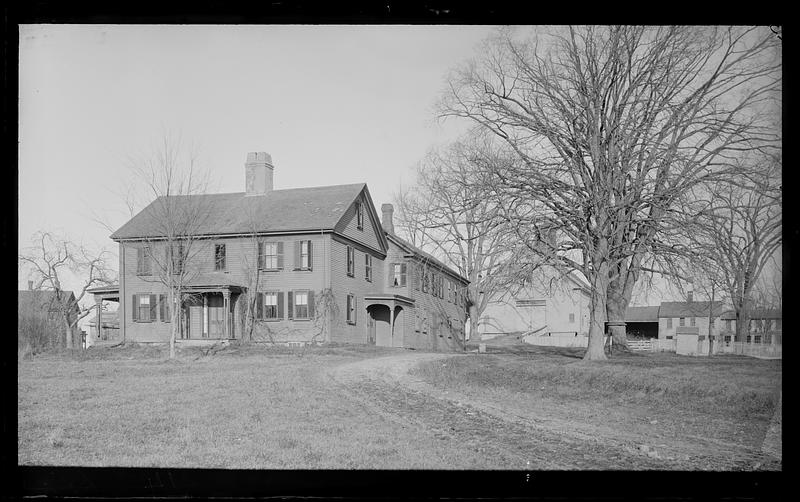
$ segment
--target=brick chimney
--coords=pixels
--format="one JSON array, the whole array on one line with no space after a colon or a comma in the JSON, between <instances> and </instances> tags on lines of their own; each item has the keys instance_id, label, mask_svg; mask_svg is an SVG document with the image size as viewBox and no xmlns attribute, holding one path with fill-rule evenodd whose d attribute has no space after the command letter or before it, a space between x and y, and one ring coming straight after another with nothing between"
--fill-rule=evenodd
<instances>
[{"instance_id":1,"label":"brick chimney","mask_svg":"<svg viewBox=\"0 0 800 502\"><path fill-rule=\"evenodd\" d=\"M687 299L688 303L693 301L693 279L689 279L688 284Z\"/></svg>"},{"instance_id":2,"label":"brick chimney","mask_svg":"<svg viewBox=\"0 0 800 502\"><path fill-rule=\"evenodd\" d=\"M271 157L267 152L248 152L245 165L246 173L246 196L260 195L264 195L273 189L273 176L274 168Z\"/></svg>"},{"instance_id":3,"label":"brick chimney","mask_svg":"<svg viewBox=\"0 0 800 502\"><path fill-rule=\"evenodd\" d=\"M394 235L393 216L393 204L386 203L381 205L382 213L382 218L381 218L383 229L390 234Z\"/></svg>"}]
</instances>

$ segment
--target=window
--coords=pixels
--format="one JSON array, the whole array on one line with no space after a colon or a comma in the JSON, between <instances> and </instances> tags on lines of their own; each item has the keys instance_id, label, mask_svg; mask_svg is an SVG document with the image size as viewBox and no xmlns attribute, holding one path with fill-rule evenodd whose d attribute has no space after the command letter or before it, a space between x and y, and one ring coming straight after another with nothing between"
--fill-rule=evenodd
<instances>
[{"instance_id":1,"label":"window","mask_svg":"<svg viewBox=\"0 0 800 502\"><path fill-rule=\"evenodd\" d=\"M372 282L372 256L368 254L365 254L365 279L370 282Z\"/></svg>"},{"instance_id":2,"label":"window","mask_svg":"<svg viewBox=\"0 0 800 502\"><path fill-rule=\"evenodd\" d=\"M363 210L363 204L360 202L356 202L355 204L357 223L357 227L359 230L363 230L364 215Z\"/></svg>"},{"instance_id":3,"label":"window","mask_svg":"<svg viewBox=\"0 0 800 502\"><path fill-rule=\"evenodd\" d=\"M406 287L406 274L407 276L406 264L402 263L392 263L390 273L390 287Z\"/></svg>"},{"instance_id":4,"label":"window","mask_svg":"<svg viewBox=\"0 0 800 502\"><path fill-rule=\"evenodd\" d=\"M685 325L685 318L681 317L680 319L679 317L679 326L684 327Z\"/></svg>"},{"instance_id":5,"label":"window","mask_svg":"<svg viewBox=\"0 0 800 502\"><path fill-rule=\"evenodd\" d=\"M667 318L666 325L667 329L669 329L673 328L673 319L671 318Z\"/></svg>"},{"instance_id":6,"label":"window","mask_svg":"<svg viewBox=\"0 0 800 502\"><path fill-rule=\"evenodd\" d=\"M696 324L696 319L695 317L691 317L690 320L690 326L694 327Z\"/></svg>"},{"instance_id":7,"label":"window","mask_svg":"<svg viewBox=\"0 0 800 502\"><path fill-rule=\"evenodd\" d=\"M346 320L348 324L356 325L356 300L354 294L348 294L346 298L346 312L347 318Z\"/></svg>"},{"instance_id":8,"label":"window","mask_svg":"<svg viewBox=\"0 0 800 502\"><path fill-rule=\"evenodd\" d=\"M152 275L152 262L150 253L150 249L147 245L137 249L137 275Z\"/></svg>"},{"instance_id":9,"label":"window","mask_svg":"<svg viewBox=\"0 0 800 502\"><path fill-rule=\"evenodd\" d=\"M754 334L754 343L759 344L761 343L762 336L760 334L756 334L755 336Z\"/></svg>"},{"instance_id":10,"label":"window","mask_svg":"<svg viewBox=\"0 0 800 502\"><path fill-rule=\"evenodd\" d=\"M730 335L724 335L724 341L726 344L730 344L732 339L732 336Z\"/></svg>"},{"instance_id":11,"label":"window","mask_svg":"<svg viewBox=\"0 0 800 502\"><path fill-rule=\"evenodd\" d=\"M150 322L156 320L156 295L144 294L135 294L133 297L133 311L132 313L133 321L140 322Z\"/></svg>"},{"instance_id":12,"label":"window","mask_svg":"<svg viewBox=\"0 0 800 502\"><path fill-rule=\"evenodd\" d=\"M264 300L264 304L263 319L278 319L279 317L278 301L279 293L277 292L266 292L263 294Z\"/></svg>"},{"instance_id":13,"label":"window","mask_svg":"<svg viewBox=\"0 0 800 502\"><path fill-rule=\"evenodd\" d=\"M427 311L423 311L423 315L421 325L422 323L422 332L427 334L428 330L428 320Z\"/></svg>"},{"instance_id":14,"label":"window","mask_svg":"<svg viewBox=\"0 0 800 502\"><path fill-rule=\"evenodd\" d=\"M347 266L347 276L354 277L354 272L355 268L354 261L354 249L350 246L346 246Z\"/></svg>"},{"instance_id":15,"label":"window","mask_svg":"<svg viewBox=\"0 0 800 502\"><path fill-rule=\"evenodd\" d=\"M546 306L546 300L528 299L517 299L515 303L517 307L541 307Z\"/></svg>"},{"instance_id":16,"label":"window","mask_svg":"<svg viewBox=\"0 0 800 502\"><path fill-rule=\"evenodd\" d=\"M215 267L215 271L224 271L226 268L226 244L216 244L214 253Z\"/></svg>"},{"instance_id":17,"label":"window","mask_svg":"<svg viewBox=\"0 0 800 502\"><path fill-rule=\"evenodd\" d=\"M289 311L293 313L293 318L302 320L313 318L314 310L313 291L295 291L293 294L289 292Z\"/></svg>"},{"instance_id":18,"label":"window","mask_svg":"<svg viewBox=\"0 0 800 502\"><path fill-rule=\"evenodd\" d=\"M171 322L171 318L169 304L169 295L159 295L159 313L161 322Z\"/></svg>"},{"instance_id":19,"label":"window","mask_svg":"<svg viewBox=\"0 0 800 502\"><path fill-rule=\"evenodd\" d=\"M313 261L312 256L312 242L309 240L295 241L295 269L306 270L311 270Z\"/></svg>"},{"instance_id":20,"label":"window","mask_svg":"<svg viewBox=\"0 0 800 502\"><path fill-rule=\"evenodd\" d=\"M415 290L419 291L421 287L422 278L421 276L422 272L422 268L418 265L412 265L414 288Z\"/></svg>"},{"instance_id":21,"label":"window","mask_svg":"<svg viewBox=\"0 0 800 502\"><path fill-rule=\"evenodd\" d=\"M165 263L169 264L171 259L172 265L172 274L178 274L182 273L185 259L185 249L183 243L171 243L166 246L165 251Z\"/></svg>"},{"instance_id":22,"label":"window","mask_svg":"<svg viewBox=\"0 0 800 502\"><path fill-rule=\"evenodd\" d=\"M283 269L283 242L260 242L258 254L259 254L259 268L262 270L279 270Z\"/></svg>"},{"instance_id":23,"label":"window","mask_svg":"<svg viewBox=\"0 0 800 502\"><path fill-rule=\"evenodd\" d=\"M667 334L666 339L670 340L674 338L673 337L672 335L668 335Z\"/></svg>"},{"instance_id":24,"label":"window","mask_svg":"<svg viewBox=\"0 0 800 502\"><path fill-rule=\"evenodd\" d=\"M575 321L575 315L574 313L570 313L569 316L569 323L574 323Z\"/></svg>"}]
</instances>

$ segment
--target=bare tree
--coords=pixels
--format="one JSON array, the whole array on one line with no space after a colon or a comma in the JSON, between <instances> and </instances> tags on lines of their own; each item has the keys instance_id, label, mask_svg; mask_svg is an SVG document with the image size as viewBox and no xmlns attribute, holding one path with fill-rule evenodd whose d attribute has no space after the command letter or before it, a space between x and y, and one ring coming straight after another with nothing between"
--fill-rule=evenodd
<instances>
[{"instance_id":1,"label":"bare tree","mask_svg":"<svg viewBox=\"0 0 800 502\"><path fill-rule=\"evenodd\" d=\"M412 190L401 191L394 196L398 208L398 227L406 231L411 243L437 257L471 281L464 291L469 312L471 340L480 342L479 320L487 305L512 283L517 281L517 275L524 272L530 273L534 267L520 256L521 247L517 245L510 233L504 227L497 201L488 194L488 186L475 182L483 168L482 141L479 135L471 135L442 149L430 151L418 167L416 184Z\"/></svg>"},{"instance_id":2,"label":"bare tree","mask_svg":"<svg viewBox=\"0 0 800 502\"><path fill-rule=\"evenodd\" d=\"M491 184L520 240L552 263L583 272L592 288L590 339L585 359L606 359L602 344L606 319L611 320L613 334L624 341L624 313L647 255L659 256L665 246L660 232L680 209L675 202L695 185L725 176L730 165L725 160L744 151L764 149L779 142L770 117L781 91L780 41L767 28L645 27L568 27L532 40L517 40L511 31L502 31L487 41L481 56L453 71L439 109L440 117L466 117L492 133L514 155L510 161L488 164Z\"/></svg>"},{"instance_id":3,"label":"bare tree","mask_svg":"<svg viewBox=\"0 0 800 502\"><path fill-rule=\"evenodd\" d=\"M50 307L58 312L64 331L65 342L68 349L74 348L73 334L78 322L92 312L93 305L86 306L80 305L90 287L113 283L116 274L109 265L107 251L93 252L84 246L76 244L64 236L58 236L48 232L42 231L36 233L32 239L32 246L19 256L19 261L28 271L29 276L34 282L33 290L49 290L54 292L55 300ZM74 276L80 284L73 295L66 295L63 283L69 275Z\"/></svg>"},{"instance_id":4,"label":"bare tree","mask_svg":"<svg viewBox=\"0 0 800 502\"><path fill-rule=\"evenodd\" d=\"M142 275L143 279L161 283L166 289L171 325L169 358L175 358L175 343L182 326L182 309L185 298L185 288L200 271L199 262L209 244L203 230L212 214L210 206L197 196L208 192L208 176L198 169L196 153L191 149L184 148L180 139L165 135L152 153L132 159L130 168L135 180L128 186L140 188L144 192L132 190L127 201L133 215L143 199L152 200L141 212L146 216L149 226L141 237L141 246L152 275Z\"/></svg>"},{"instance_id":5,"label":"bare tree","mask_svg":"<svg viewBox=\"0 0 800 502\"><path fill-rule=\"evenodd\" d=\"M761 157L753 169L748 169L745 175L723 182L718 182L705 189L692 191L692 203L686 205L697 212L686 219L684 225L685 235L691 252L689 256L694 262L712 264L705 267L709 278L726 290L736 314L736 341L744 341L748 333L751 305L756 286L766 265L772 260L782 243L782 196L780 160L776 157Z\"/></svg>"}]
</instances>

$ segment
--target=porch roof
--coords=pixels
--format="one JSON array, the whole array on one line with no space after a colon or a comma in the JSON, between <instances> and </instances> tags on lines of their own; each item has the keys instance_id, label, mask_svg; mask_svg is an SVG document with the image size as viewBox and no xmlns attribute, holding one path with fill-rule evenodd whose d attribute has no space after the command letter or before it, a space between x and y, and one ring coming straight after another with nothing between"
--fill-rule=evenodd
<instances>
[{"instance_id":1,"label":"porch roof","mask_svg":"<svg viewBox=\"0 0 800 502\"><path fill-rule=\"evenodd\" d=\"M201 273L189 279L184 285L185 290L193 291L214 290L221 290L225 289L238 290L245 288L245 286L235 280L228 274L220 272L212 272L210 273Z\"/></svg>"},{"instance_id":2,"label":"porch roof","mask_svg":"<svg viewBox=\"0 0 800 502\"><path fill-rule=\"evenodd\" d=\"M117 301L118 303L120 296L120 288L119 284L112 284L110 285L93 287L86 290L86 291L94 296L95 301L100 300Z\"/></svg>"},{"instance_id":3,"label":"porch roof","mask_svg":"<svg viewBox=\"0 0 800 502\"><path fill-rule=\"evenodd\" d=\"M396 304L408 306L412 307L415 306L415 301L411 298L403 295L382 293L373 293L364 295L365 307L366 307L372 304L379 304L383 305Z\"/></svg>"}]
</instances>

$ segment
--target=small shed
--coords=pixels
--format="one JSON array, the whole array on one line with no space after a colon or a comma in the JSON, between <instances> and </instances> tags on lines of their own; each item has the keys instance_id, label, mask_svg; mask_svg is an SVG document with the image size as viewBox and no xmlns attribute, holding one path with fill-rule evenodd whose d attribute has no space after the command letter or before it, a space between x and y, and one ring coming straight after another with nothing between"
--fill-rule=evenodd
<instances>
[{"instance_id":1,"label":"small shed","mask_svg":"<svg viewBox=\"0 0 800 502\"><path fill-rule=\"evenodd\" d=\"M629 306L626 310L625 318L626 326L626 333L629 338L658 338L658 324L659 306Z\"/></svg>"},{"instance_id":2,"label":"small shed","mask_svg":"<svg viewBox=\"0 0 800 502\"><path fill-rule=\"evenodd\" d=\"M680 355L703 356L708 355L708 343L705 336L700 336L698 327L680 327L676 329L676 353Z\"/></svg>"}]
</instances>

